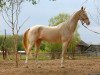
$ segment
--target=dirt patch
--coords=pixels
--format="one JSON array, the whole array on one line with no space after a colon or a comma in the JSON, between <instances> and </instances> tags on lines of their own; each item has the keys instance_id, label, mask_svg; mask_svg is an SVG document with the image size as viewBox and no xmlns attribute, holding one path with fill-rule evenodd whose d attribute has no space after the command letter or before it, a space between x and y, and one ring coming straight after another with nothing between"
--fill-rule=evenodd
<instances>
[{"instance_id":1,"label":"dirt patch","mask_svg":"<svg viewBox=\"0 0 100 75\"><path fill-rule=\"evenodd\" d=\"M65 63L65 68L61 68L60 65L60 60L51 60L39 61L39 64L41 64L37 66L42 66L40 67L42 68L37 68L37 67L36 63L34 61L30 60L28 64L28 68L25 68L25 66L24 61L19 61L19 66L17 69L15 66L15 62L13 61L1 61L0 64L0 75L23 75L21 74L26 75L48 75L46 74L51 75L100 75L100 59L93 59L89 60L66 60Z\"/></svg>"}]
</instances>

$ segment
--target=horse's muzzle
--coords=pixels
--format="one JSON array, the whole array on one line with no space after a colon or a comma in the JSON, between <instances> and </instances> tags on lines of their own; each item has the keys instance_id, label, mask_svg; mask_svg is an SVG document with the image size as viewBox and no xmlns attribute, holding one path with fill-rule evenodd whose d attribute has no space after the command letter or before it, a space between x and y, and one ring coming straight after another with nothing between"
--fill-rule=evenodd
<instances>
[{"instance_id":1,"label":"horse's muzzle","mask_svg":"<svg viewBox=\"0 0 100 75\"><path fill-rule=\"evenodd\" d=\"M85 24L90 25L90 21Z\"/></svg>"}]
</instances>

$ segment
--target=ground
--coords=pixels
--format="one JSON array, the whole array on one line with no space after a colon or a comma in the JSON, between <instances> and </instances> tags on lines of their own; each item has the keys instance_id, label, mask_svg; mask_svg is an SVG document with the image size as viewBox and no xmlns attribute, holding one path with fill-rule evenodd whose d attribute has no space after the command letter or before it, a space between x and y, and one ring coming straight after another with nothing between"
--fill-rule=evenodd
<instances>
[{"instance_id":1,"label":"ground","mask_svg":"<svg viewBox=\"0 0 100 75\"><path fill-rule=\"evenodd\" d=\"M40 65L41 63L41 68L37 68L37 67L34 61L33 60L29 60L28 66L26 69L25 66L24 61L20 60L22 61L19 61L19 66L17 69L15 66L15 62L13 61L0 61L0 75L100 75L100 59L96 59L82 60L65 60L65 68L61 68L60 65L60 60L56 60L58 59L54 60L46 60L38 62Z\"/></svg>"}]
</instances>

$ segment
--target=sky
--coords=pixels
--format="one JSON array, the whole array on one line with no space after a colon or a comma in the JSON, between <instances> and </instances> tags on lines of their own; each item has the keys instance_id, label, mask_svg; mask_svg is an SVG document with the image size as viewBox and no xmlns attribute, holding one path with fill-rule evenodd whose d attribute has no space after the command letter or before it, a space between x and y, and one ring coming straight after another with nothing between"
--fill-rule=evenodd
<instances>
[{"instance_id":1,"label":"sky","mask_svg":"<svg viewBox=\"0 0 100 75\"><path fill-rule=\"evenodd\" d=\"M85 2L86 0L62 0L64 1L60 0L53 1L45 0L40 0L40 2L36 5L32 5L31 2L24 2L21 6L21 12L19 18L19 22L20 26L29 16L29 18L25 23L23 27L21 29L19 33L19 34L23 34L25 31L27 29L35 25L40 24L45 25L49 25L49 20L50 18L55 16L59 14L60 13L67 13L71 15L75 12L79 10L80 10L81 6L84 6L85 7L89 17L91 24L88 26L87 27L92 30L100 33L100 25L95 22L97 14L96 9L96 7L99 7L100 9L100 0L89 0L86 2ZM83 27L79 21L78 25L79 25L78 31L82 40L89 44L100 44L100 34L97 34L90 31ZM0 13L0 33L1 35L4 34L4 30L6 29L7 30L7 34L11 34L11 30L4 21Z\"/></svg>"}]
</instances>

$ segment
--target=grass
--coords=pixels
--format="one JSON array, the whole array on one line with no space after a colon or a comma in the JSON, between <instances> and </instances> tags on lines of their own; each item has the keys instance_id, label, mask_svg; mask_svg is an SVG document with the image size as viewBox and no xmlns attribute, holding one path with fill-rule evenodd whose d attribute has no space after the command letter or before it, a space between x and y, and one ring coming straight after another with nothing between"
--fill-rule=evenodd
<instances>
[{"instance_id":1,"label":"grass","mask_svg":"<svg viewBox=\"0 0 100 75\"><path fill-rule=\"evenodd\" d=\"M82 55L75 55L75 60L79 60L90 59L100 59L100 56L87 56L89 57ZM39 60L50 60L51 58L50 54L41 53L38 57ZM21 60L25 60L26 55L18 55L18 59ZM15 60L15 55L8 55L8 58L6 59L11 60ZM0 61L4 60L3 59L2 55L0 55ZM35 60L34 55L31 59L30 57L29 60Z\"/></svg>"},{"instance_id":2,"label":"grass","mask_svg":"<svg viewBox=\"0 0 100 75\"><path fill-rule=\"evenodd\" d=\"M50 57L44 56L39 56L38 59L41 60L50 60ZM25 60L26 58L26 56L25 55L21 55L20 60ZM35 59L34 55L33 57L29 57L29 60L35 60Z\"/></svg>"}]
</instances>

